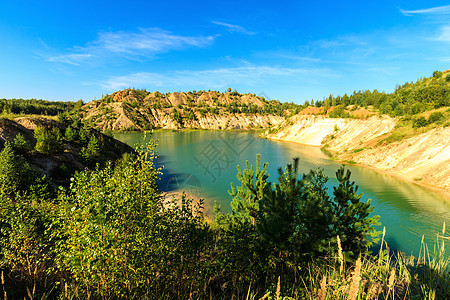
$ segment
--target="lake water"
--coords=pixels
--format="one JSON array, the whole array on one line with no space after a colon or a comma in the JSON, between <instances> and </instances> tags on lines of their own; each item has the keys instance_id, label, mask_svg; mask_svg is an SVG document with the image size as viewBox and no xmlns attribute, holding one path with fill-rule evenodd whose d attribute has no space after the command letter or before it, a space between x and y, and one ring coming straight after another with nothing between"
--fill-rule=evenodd
<instances>
[{"instance_id":1,"label":"lake water","mask_svg":"<svg viewBox=\"0 0 450 300\"><path fill-rule=\"evenodd\" d=\"M270 181L275 182L278 176L277 169L291 162L293 157L300 157L300 172L307 173L311 169L322 168L329 179L328 187L332 192L332 186L338 185L334 175L341 164L330 159L317 147L307 146L286 142L281 142L263 139L252 133L208 131L194 131L190 132L154 132L151 138L157 141L156 153L159 155L158 164L164 166L162 179L159 185L163 191L184 190L195 196L206 199L207 213L212 213L212 207L215 201L221 205L222 211L230 211L230 182L234 182L235 186L239 184L236 178L237 171L236 164L244 170L246 160L255 165L256 155L261 154L261 162L269 162L268 170ZM372 199L372 204L375 208L374 214L380 215L382 226L386 227L386 239L390 247L408 253L418 255L423 234L431 251L433 249L437 236L442 230L443 222L450 226L450 202L443 195L415 184L403 181L394 177L381 174L366 168L354 166L346 166L352 173L351 179L359 186L359 193L364 193L363 200ZM115 135L116 138L132 146L142 141L142 133L121 133ZM450 255L449 249L446 255Z\"/></svg>"}]
</instances>

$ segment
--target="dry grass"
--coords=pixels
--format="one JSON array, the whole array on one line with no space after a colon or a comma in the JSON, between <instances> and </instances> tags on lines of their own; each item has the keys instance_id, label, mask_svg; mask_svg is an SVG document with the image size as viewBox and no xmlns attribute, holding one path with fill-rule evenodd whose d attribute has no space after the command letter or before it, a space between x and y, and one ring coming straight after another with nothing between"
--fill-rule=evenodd
<instances>
[{"instance_id":1,"label":"dry grass","mask_svg":"<svg viewBox=\"0 0 450 300\"><path fill-rule=\"evenodd\" d=\"M305 284L307 290L306 294L308 299L412 299L450 299L450 263L449 258L445 256L445 243L450 237L445 236L445 222L441 233L437 234L436 246L432 252L422 240L421 252L418 257L406 256L402 254L393 255L384 240L386 232L384 228L380 250L377 256L367 255L359 257L355 263L342 266L342 258L338 251L337 257L330 259L327 264L312 263L309 267L309 273L311 277L309 284Z\"/></svg>"}]
</instances>

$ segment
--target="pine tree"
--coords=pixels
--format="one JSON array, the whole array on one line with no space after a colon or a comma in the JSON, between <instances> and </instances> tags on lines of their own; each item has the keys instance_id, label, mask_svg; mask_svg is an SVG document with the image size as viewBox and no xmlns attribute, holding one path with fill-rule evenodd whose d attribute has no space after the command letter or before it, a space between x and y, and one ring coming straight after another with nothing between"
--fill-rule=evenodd
<instances>
[{"instance_id":1,"label":"pine tree","mask_svg":"<svg viewBox=\"0 0 450 300\"><path fill-rule=\"evenodd\" d=\"M65 137L68 141L72 141L76 140L77 136L76 131L71 127L73 126L68 126L65 131Z\"/></svg>"},{"instance_id":2,"label":"pine tree","mask_svg":"<svg viewBox=\"0 0 450 300\"><path fill-rule=\"evenodd\" d=\"M4 149L0 153L0 194L2 194L13 197L19 190L26 190L32 182L32 169L22 156L16 155L11 144L9 142L5 142Z\"/></svg>"},{"instance_id":3,"label":"pine tree","mask_svg":"<svg viewBox=\"0 0 450 300\"><path fill-rule=\"evenodd\" d=\"M378 225L379 216L374 216L369 218L369 214L373 212L370 199L365 203L361 201L362 194L357 193L358 187L350 179L351 172L342 166L336 173L336 177L339 182L339 186L335 187L333 192L334 198L331 204L333 208L333 216L332 227L334 236L339 235L342 245L343 250L351 252L356 255L363 251L372 244L371 240L376 241L379 234L372 226Z\"/></svg>"},{"instance_id":4,"label":"pine tree","mask_svg":"<svg viewBox=\"0 0 450 300\"><path fill-rule=\"evenodd\" d=\"M15 137L12 145L15 151L16 151L23 154L27 152L31 149L30 145L27 140L26 140L22 134L18 133Z\"/></svg>"},{"instance_id":5,"label":"pine tree","mask_svg":"<svg viewBox=\"0 0 450 300\"><path fill-rule=\"evenodd\" d=\"M54 127L50 130L49 130L42 126L38 126L34 131L34 135L36 139L36 144L35 148L38 152L46 154L52 154L60 152L62 149L62 139L61 134L58 128Z\"/></svg>"}]
</instances>

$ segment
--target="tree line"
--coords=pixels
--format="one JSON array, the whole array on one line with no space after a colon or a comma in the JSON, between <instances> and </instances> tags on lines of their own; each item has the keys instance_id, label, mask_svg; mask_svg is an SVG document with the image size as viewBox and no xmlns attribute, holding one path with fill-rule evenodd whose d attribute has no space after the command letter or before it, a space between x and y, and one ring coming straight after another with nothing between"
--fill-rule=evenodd
<instances>
[{"instance_id":1,"label":"tree line","mask_svg":"<svg viewBox=\"0 0 450 300\"><path fill-rule=\"evenodd\" d=\"M83 101L73 102L54 101L31 99L0 99L0 114L28 114L41 115L56 116L61 113L65 112L70 111L76 107L80 107L83 105Z\"/></svg>"},{"instance_id":2,"label":"tree line","mask_svg":"<svg viewBox=\"0 0 450 300\"><path fill-rule=\"evenodd\" d=\"M376 90L371 91L367 90L361 91L354 91L352 95L335 96L331 95L327 98L322 100L307 102L306 105L321 107L341 106L343 109L349 105L355 105L363 107L372 106L377 109L383 114L387 114L394 117L413 115L429 110L450 106L450 73L444 73L436 70L430 78L425 77L421 78L415 82L407 82L400 86L398 85L393 93L387 93ZM345 113L342 111L336 115L339 117L345 117Z\"/></svg>"}]
</instances>

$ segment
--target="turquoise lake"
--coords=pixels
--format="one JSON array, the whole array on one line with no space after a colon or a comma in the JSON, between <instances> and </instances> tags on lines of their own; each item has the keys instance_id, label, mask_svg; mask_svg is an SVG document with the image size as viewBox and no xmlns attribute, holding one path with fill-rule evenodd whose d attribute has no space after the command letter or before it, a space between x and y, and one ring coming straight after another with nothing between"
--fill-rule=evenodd
<instances>
[{"instance_id":1,"label":"turquoise lake","mask_svg":"<svg viewBox=\"0 0 450 300\"><path fill-rule=\"evenodd\" d=\"M155 151L159 156L157 162L160 166L164 166L162 179L159 184L160 188L165 191L184 190L193 195L205 199L206 213L212 213L212 207L215 201L221 205L222 211L230 211L231 197L228 193L231 181L237 186L237 164L244 170L246 160L255 165L257 153L261 155L261 162L269 162L268 170L270 181L275 182L278 176L277 169L291 162L294 157L300 157L300 171L305 174L311 169L322 168L328 179L328 188L332 193L332 186L338 185L334 175L341 164L332 160L317 147L307 146L286 142L280 142L258 138L255 133L208 131L194 131L190 132L156 132L150 137L158 143ZM418 255L423 234L431 253L438 234L442 232L443 223L450 224L450 201L441 194L415 184L403 181L397 178L379 173L371 169L349 165L345 167L352 172L351 178L359 186L358 193L364 193L362 200L372 199L372 204L375 208L374 214L381 215L379 231L386 227L386 239L390 248ZM142 141L142 133L121 133L115 135L116 138L132 146ZM450 256L450 250L445 251Z\"/></svg>"}]
</instances>

